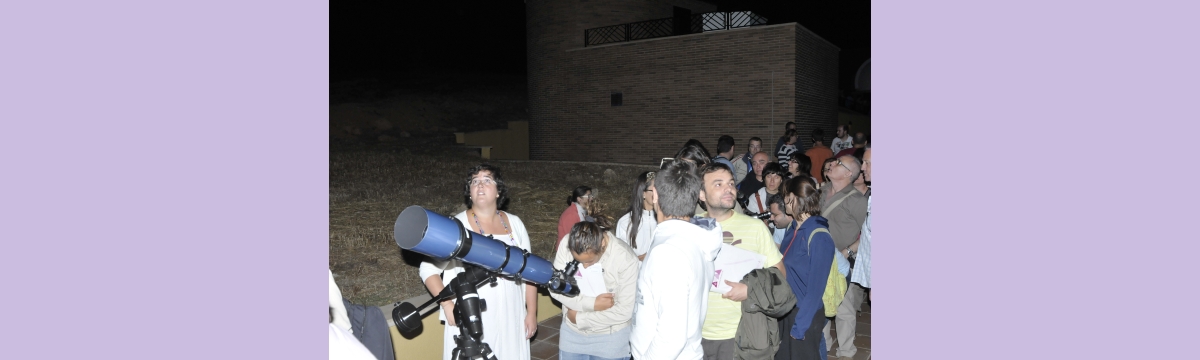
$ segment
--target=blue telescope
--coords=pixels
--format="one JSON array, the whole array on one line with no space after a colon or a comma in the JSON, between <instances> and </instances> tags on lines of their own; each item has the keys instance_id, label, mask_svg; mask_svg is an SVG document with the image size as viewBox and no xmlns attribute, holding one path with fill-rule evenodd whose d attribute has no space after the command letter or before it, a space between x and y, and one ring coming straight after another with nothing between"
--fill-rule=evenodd
<instances>
[{"instance_id":1,"label":"blue telescope","mask_svg":"<svg viewBox=\"0 0 1200 360\"><path fill-rule=\"evenodd\" d=\"M486 303L477 296L477 287L489 282L494 283L496 273L544 286L550 291L572 297L578 295L579 291L573 277L579 263L573 260L562 270L555 270L550 262L516 246L511 246L489 237L470 231L457 219L443 216L413 204L401 212L395 223L394 238L399 247L427 255L439 260L460 259L468 264L464 272L448 282L444 289L420 306L415 306L407 302L398 303L392 312L393 319L401 333L413 333L422 328L420 310L447 299L458 298L453 316L460 329L460 336L455 337L456 345L455 354L461 350L471 359L480 356L487 358L491 348L479 341L482 335L482 323L478 322L480 311L486 311Z\"/></svg>"},{"instance_id":2,"label":"blue telescope","mask_svg":"<svg viewBox=\"0 0 1200 360\"><path fill-rule=\"evenodd\" d=\"M578 289L569 282L574 280L571 276L557 277L551 263L545 259L530 253L516 246L510 246L499 241L469 230L457 219L441 215L416 205L412 205L403 210L396 220L394 230L394 238L399 247L427 255L439 260L445 260L453 258L481 267L486 270L521 279L539 285L546 286L552 291L570 296L577 295Z\"/></svg>"}]
</instances>

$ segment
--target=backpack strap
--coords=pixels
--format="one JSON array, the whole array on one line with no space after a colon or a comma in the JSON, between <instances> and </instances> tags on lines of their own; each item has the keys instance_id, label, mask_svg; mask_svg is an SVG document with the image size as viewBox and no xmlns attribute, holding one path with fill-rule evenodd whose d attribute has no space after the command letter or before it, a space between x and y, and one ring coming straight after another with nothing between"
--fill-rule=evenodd
<instances>
[{"instance_id":1,"label":"backpack strap","mask_svg":"<svg viewBox=\"0 0 1200 360\"><path fill-rule=\"evenodd\" d=\"M757 204L759 207L760 212L764 212L762 211L765 210L769 211L769 209L764 209L763 204L759 195L759 192L755 192L754 194Z\"/></svg>"},{"instance_id":2,"label":"backpack strap","mask_svg":"<svg viewBox=\"0 0 1200 360\"><path fill-rule=\"evenodd\" d=\"M815 234L820 233L824 233L829 234L828 230L825 228L818 228L811 232L806 245L810 249L811 245L811 241L815 235Z\"/></svg>"},{"instance_id":3,"label":"backpack strap","mask_svg":"<svg viewBox=\"0 0 1200 360\"><path fill-rule=\"evenodd\" d=\"M819 233L823 233L830 234L826 228L821 228L819 227L811 232L809 237L808 237L806 245L806 249L810 249L811 245L811 241L815 235L815 234ZM798 225L795 231L794 229L793 236L793 241L789 245L783 252L783 256L786 256L786 254L790 248L795 242L794 238L796 231L797 233L799 228Z\"/></svg>"},{"instance_id":4,"label":"backpack strap","mask_svg":"<svg viewBox=\"0 0 1200 360\"><path fill-rule=\"evenodd\" d=\"M853 195L852 191L851 193L848 193L842 197L830 204L825 208L821 210L823 215L828 215L847 198ZM850 190L853 191L858 191L856 190Z\"/></svg>"}]
</instances>

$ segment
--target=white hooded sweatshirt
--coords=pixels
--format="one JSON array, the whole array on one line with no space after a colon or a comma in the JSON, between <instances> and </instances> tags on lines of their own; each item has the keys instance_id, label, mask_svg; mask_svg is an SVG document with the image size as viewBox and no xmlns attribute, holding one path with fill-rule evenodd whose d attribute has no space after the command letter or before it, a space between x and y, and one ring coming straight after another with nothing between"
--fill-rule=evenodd
<instances>
[{"instance_id":1,"label":"white hooded sweatshirt","mask_svg":"<svg viewBox=\"0 0 1200 360\"><path fill-rule=\"evenodd\" d=\"M679 220L667 220L656 227L650 249L641 267L638 279L633 329L630 341L633 358L640 360L679 359L702 359L701 332L707 307L708 292L714 271L713 262L719 252L722 241L722 230L718 223L710 218L693 218L691 222Z\"/></svg>"}]
</instances>

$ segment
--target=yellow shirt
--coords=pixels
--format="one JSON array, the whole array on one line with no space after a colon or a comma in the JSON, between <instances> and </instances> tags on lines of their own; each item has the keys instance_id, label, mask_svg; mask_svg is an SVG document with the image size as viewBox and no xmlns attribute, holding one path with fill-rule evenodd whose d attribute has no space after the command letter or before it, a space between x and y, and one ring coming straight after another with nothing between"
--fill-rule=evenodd
<instances>
[{"instance_id":1,"label":"yellow shirt","mask_svg":"<svg viewBox=\"0 0 1200 360\"><path fill-rule=\"evenodd\" d=\"M724 233L723 239L725 243L749 251L764 255L764 268L775 265L783 259L779 250L775 245L772 234L761 220L752 218L739 212L735 212L730 218L719 222ZM720 340L731 339L735 337L741 314L741 303L722 298L722 294L710 291L707 312L702 329L702 338L710 340Z\"/></svg>"}]
</instances>

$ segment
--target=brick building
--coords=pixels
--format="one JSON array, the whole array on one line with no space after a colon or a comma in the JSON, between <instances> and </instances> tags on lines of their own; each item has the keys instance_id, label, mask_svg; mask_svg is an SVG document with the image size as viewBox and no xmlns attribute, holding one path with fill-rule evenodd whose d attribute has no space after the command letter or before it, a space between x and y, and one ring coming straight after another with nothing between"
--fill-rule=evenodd
<instances>
[{"instance_id":1,"label":"brick building","mask_svg":"<svg viewBox=\"0 0 1200 360\"><path fill-rule=\"evenodd\" d=\"M771 150L787 121L796 121L805 147L810 146L807 134L814 128L825 129L827 143L832 137L838 121L837 92L838 48L797 23L751 26L710 31L710 25L700 25L701 15L717 14L715 5L695 0L526 0L530 134L530 158L537 160L559 160L657 164L659 158L672 156L690 137L700 140L714 153L718 136L728 134L735 138L739 151L744 151L747 140L754 135L764 139L764 150ZM697 19L691 25L668 36L595 45L597 34L589 29L619 25L658 19L678 21L681 17Z\"/></svg>"}]
</instances>

